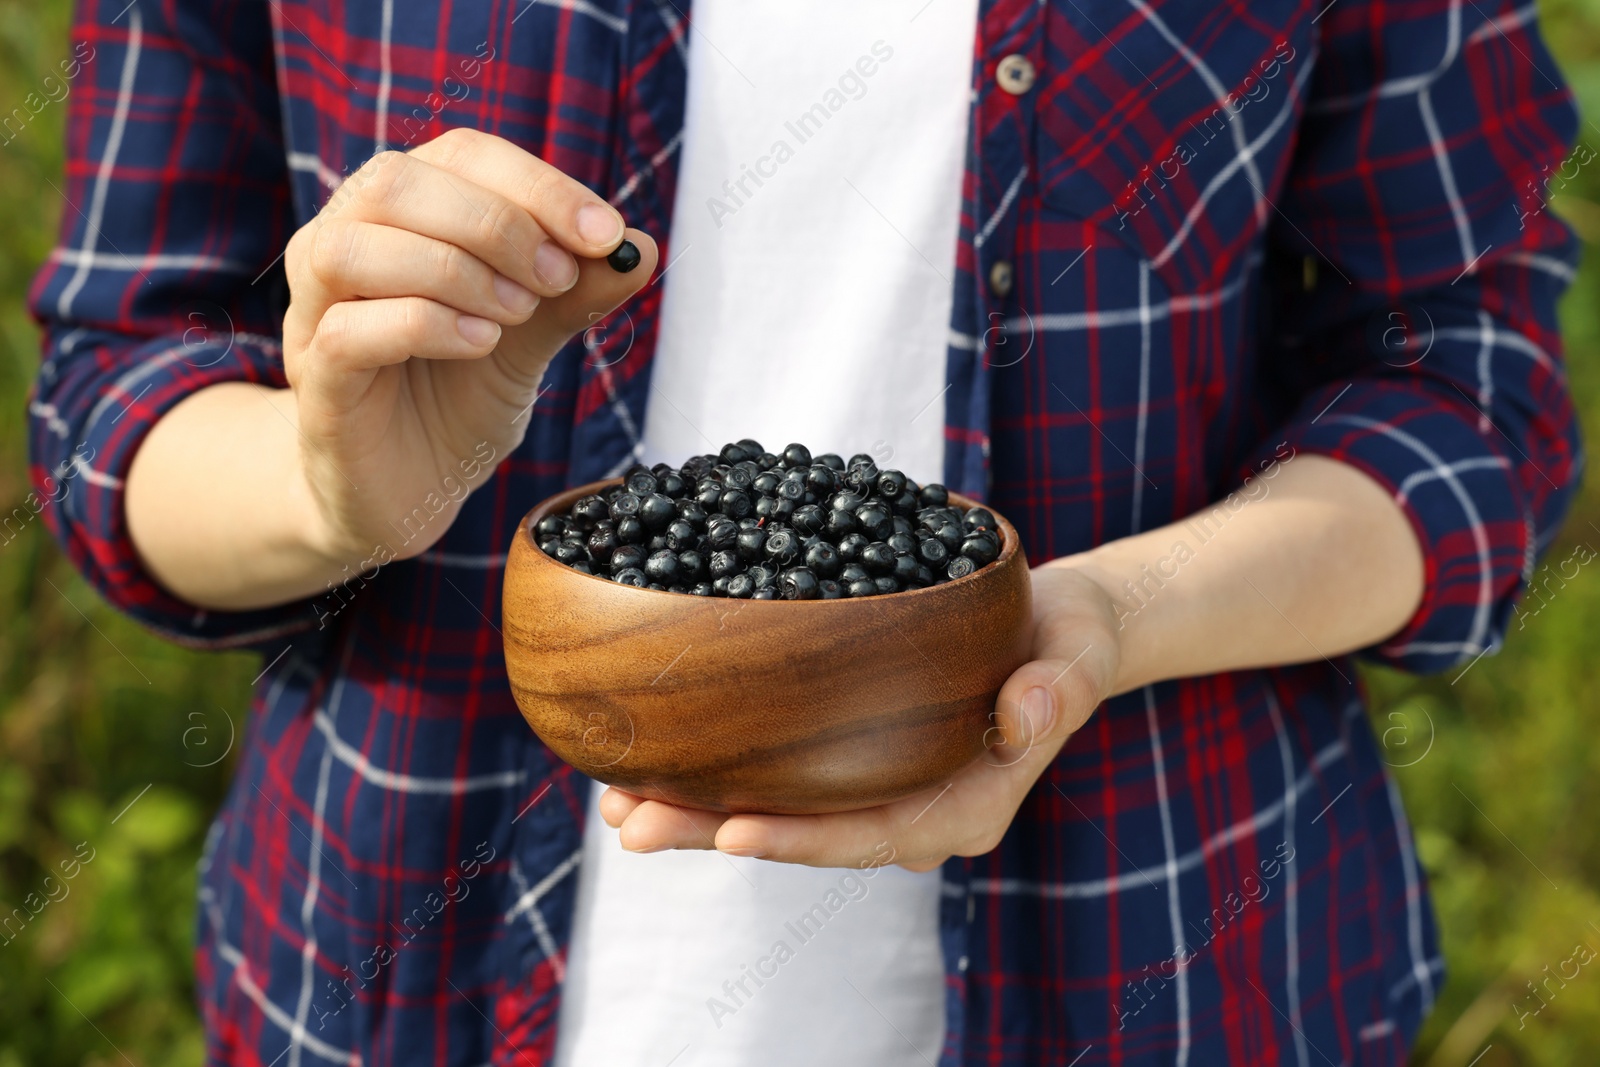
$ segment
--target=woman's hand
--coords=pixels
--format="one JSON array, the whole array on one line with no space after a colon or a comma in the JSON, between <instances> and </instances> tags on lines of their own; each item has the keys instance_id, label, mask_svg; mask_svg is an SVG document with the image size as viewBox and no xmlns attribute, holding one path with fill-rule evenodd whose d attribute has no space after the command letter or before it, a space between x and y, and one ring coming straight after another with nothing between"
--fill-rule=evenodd
<instances>
[{"instance_id":1,"label":"woman's hand","mask_svg":"<svg viewBox=\"0 0 1600 1067\"><path fill-rule=\"evenodd\" d=\"M1354 468L1322 456L1291 453L1264 467L1240 490L1202 516L1211 532L1199 540L1196 523L1179 522L1107 543L1089 552L1060 559L1032 571L1035 612L1032 661L1018 670L1002 689L995 713L998 744L950 782L903 800L871 809L814 816L726 815L678 808L609 789L601 799L601 812L628 849L703 848L818 866L870 866L893 862L915 870L930 869L952 855L978 855L996 846L1034 782L1103 699L1159 680L1337 656L1389 638L1414 614L1424 591L1422 551L1402 509L1381 485Z\"/></svg>"},{"instance_id":2,"label":"woman's hand","mask_svg":"<svg viewBox=\"0 0 1600 1067\"><path fill-rule=\"evenodd\" d=\"M1032 571L1034 612L1033 659L1015 672L1002 687L993 716L989 751L949 781L904 799L874 808L819 815L789 816L714 813L645 800L611 787L601 798L600 810L608 825L620 827L623 846L639 853L668 849L717 849L726 853L815 866L864 867L895 863L915 871L931 870L953 855L974 856L996 847L1026 794L1066 741L1084 723L1116 683L1120 660L1120 634L1111 598L1097 582L1069 566L1051 564Z\"/></svg>"},{"instance_id":3,"label":"woman's hand","mask_svg":"<svg viewBox=\"0 0 1600 1067\"><path fill-rule=\"evenodd\" d=\"M284 255L291 296L282 331L287 390L238 381L210 385L185 398L152 426L129 467L125 507L131 538L150 573L172 593L200 607L237 610L285 603L328 590L371 567L422 552L443 537L466 498L522 441L547 363L568 339L594 325L649 281L657 263L657 247L586 187L499 137L458 128L408 153L380 153L336 190L321 213L292 237ZM600 259L615 249L626 233L642 253L638 268L621 275Z\"/></svg>"},{"instance_id":4,"label":"woman's hand","mask_svg":"<svg viewBox=\"0 0 1600 1067\"><path fill-rule=\"evenodd\" d=\"M337 189L321 213L291 238L284 258L292 296L284 324L284 356L299 433L307 518L315 540L331 559L359 559L384 542L429 498L448 498L448 507L395 553L402 558L422 551L444 534L466 494L447 487L480 485L521 441L545 366L568 339L596 322L649 281L656 263L655 244L639 231L626 231L643 256L640 267L624 276L600 260L625 238L623 217L585 186L503 139L459 128L411 151L380 153Z\"/></svg>"}]
</instances>

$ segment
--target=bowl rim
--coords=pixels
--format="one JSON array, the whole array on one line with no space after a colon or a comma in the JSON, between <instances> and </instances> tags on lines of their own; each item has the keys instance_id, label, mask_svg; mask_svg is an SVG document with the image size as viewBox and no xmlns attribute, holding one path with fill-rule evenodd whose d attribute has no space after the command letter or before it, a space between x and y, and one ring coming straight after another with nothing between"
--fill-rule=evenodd
<instances>
[{"instance_id":1,"label":"bowl rim","mask_svg":"<svg viewBox=\"0 0 1600 1067\"><path fill-rule=\"evenodd\" d=\"M731 602L747 607L760 605L759 610L767 610L768 606L779 606L791 610L797 606L837 609L846 604L869 604L874 601L894 601L899 603L921 594L932 594L985 577L993 577L1013 563L1020 550L1020 536L1008 519L990 506L949 489L952 500L959 499L969 508L981 506L990 511L998 521L1002 535L1001 553L996 560L966 576L933 586L865 597L843 597L831 600L758 600L727 597L707 597L621 584L601 576L583 573L546 555L533 538L532 527L566 498L569 506L577 500L624 482L622 475L562 490L548 497L526 513L518 524L515 537L526 540L536 560L577 577L594 580L614 589L641 594L682 597L692 602Z\"/></svg>"}]
</instances>

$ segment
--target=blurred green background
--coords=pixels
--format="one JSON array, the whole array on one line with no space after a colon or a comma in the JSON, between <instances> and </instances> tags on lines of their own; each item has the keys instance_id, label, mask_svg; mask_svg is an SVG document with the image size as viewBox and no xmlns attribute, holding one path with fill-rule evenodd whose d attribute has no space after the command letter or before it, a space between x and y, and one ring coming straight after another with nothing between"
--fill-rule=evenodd
<instances>
[{"instance_id":1,"label":"blurred green background","mask_svg":"<svg viewBox=\"0 0 1600 1067\"><path fill-rule=\"evenodd\" d=\"M26 927L0 931L0 1067L127 1064L181 1067L202 1062L190 963L196 862L210 813L221 799L232 757L222 758L246 713L255 657L189 654L154 638L110 611L70 569L36 520L0 537L0 920L34 894L33 907L53 896ZM1600 943L1600 789L1600 758L1585 709L1600 710L1600 566L1546 572L1544 606L1525 615L1502 653L1461 674L1423 680L1372 670L1373 717L1407 802L1442 924L1450 978L1417 1050L1416 1063L1448 1067L1593 1063L1600 1048L1600 966L1585 965L1563 983ZM28 280L51 246L59 210L62 104L50 104L0 155L6 222L0 229L0 517L26 497L26 397L38 360L37 335L22 306ZM1571 377L1591 449L1600 449L1600 168L1585 167L1554 201L1588 245L1585 267L1563 306ZM66 55L67 0L0 0L0 100L21 102ZM1547 37L1589 116L1600 118L1600 0L1548 0L1541 4ZM1600 551L1600 493L1591 479L1549 561L1558 565L1581 544ZM1579 140L1600 151L1600 126L1584 123Z\"/></svg>"}]
</instances>

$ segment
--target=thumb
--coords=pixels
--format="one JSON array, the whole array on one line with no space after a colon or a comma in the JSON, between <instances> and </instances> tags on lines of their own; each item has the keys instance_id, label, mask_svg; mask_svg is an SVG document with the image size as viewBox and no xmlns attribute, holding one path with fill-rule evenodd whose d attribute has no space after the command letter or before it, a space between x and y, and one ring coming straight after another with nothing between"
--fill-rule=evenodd
<instances>
[{"instance_id":1,"label":"thumb","mask_svg":"<svg viewBox=\"0 0 1600 1067\"><path fill-rule=\"evenodd\" d=\"M660 258L655 241L638 229L627 229L624 237L637 248L641 259L636 267L626 273L619 272L604 258L578 258L580 276L572 288L557 297L544 299L527 322L506 328L496 354L505 358L508 368L536 383L551 359L574 335L595 329L597 341L615 329L624 333L614 344L632 345L632 325L604 323L605 318L650 282ZM607 357L612 363L621 359L621 353Z\"/></svg>"},{"instance_id":2,"label":"thumb","mask_svg":"<svg viewBox=\"0 0 1600 1067\"><path fill-rule=\"evenodd\" d=\"M1053 640L1035 643L1036 658L1015 671L1000 690L987 739L992 747L984 759L996 766L1018 766L1039 774L1071 734L1081 727L1109 691L1116 651L1096 641L1093 631L1069 630Z\"/></svg>"}]
</instances>

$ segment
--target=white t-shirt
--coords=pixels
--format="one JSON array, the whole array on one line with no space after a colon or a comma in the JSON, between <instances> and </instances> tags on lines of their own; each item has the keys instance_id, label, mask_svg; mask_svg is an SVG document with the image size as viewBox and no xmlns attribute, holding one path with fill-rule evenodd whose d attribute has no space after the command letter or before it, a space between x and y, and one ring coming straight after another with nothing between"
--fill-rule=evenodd
<instances>
[{"instance_id":1,"label":"white t-shirt","mask_svg":"<svg viewBox=\"0 0 1600 1067\"><path fill-rule=\"evenodd\" d=\"M674 463L749 436L776 452L795 440L817 452L866 453L920 481L941 480L946 353L967 130L976 0L814 0L803 5L762 0L696 0L690 43L686 122L659 341L644 433L646 463ZM819 1064L921 1067L938 1056L944 1029L943 967L938 939L939 872L810 868L699 851L626 854L591 803L557 1042L557 1066L810 1067Z\"/></svg>"}]
</instances>

